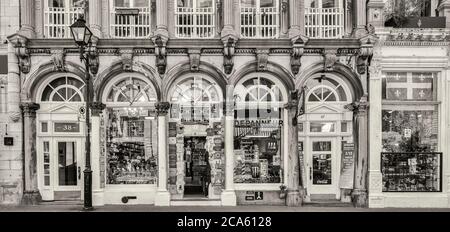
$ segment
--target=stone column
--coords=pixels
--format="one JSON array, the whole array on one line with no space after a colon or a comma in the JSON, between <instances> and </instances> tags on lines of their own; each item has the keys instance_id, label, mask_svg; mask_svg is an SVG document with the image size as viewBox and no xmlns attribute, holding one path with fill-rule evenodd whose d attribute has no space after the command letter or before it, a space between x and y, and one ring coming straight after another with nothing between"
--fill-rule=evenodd
<instances>
[{"instance_id":1,"label":"stone column","mask_svg":"<svg viewBox=\"0 0 450 232\"><path fill-rule=\"evenodd\" d=\"M156 29L155 34L168 36L168 1L166 0L156 0Z\"/></svg>"},{"instance_id":2,"label":"stone column","mask_svg":"<svg viewBox=\"0 0 450 232\"><path fill-rule=\"evenodd\" d=\"M39 203L42 199L38 189L37 170L37 163L36 140L36 111L40 108L39 104L28 102L20 105L23 113L24 133L24 191L22 199L22 204L29 205L35 205Z\"/></svg>"},{"instance_id":3,"label":"stone column","mask_svg":"<svg viewBox=\"0 0 450 232\"><path fill-rule=\"evenodd\" d=\"M167 115L171 105L167 102L161 102L157 103L156 107L158 118L158 187L157 192L155 198L155 206L170 206L170 194L167 187L168 179L168 165L167 161L168 153L168 145L167 140L168 136L167 131Z\"/></svg>"},{"instance_id":4,"label":"stone column","mask_svg":"<svg viewBox=\"0 0 450 232\"><path fill-rule=\"evenodd\" d=\"M224 26L221 33L221 37L230 36L228 35L233 35L237 38L237 33L235 30L235 25L234 21L235 17L234 6L234 0L223 0L223 10Z\"/></svg>"},{"instance_id":5,"label":"stone column","mask_svg":"<svg viewBox=\"0 0 450 232\"><path fill-rule=\"evenodd\" d=\"M439 5L437 9L439 13L439 16L445 16L446 18L446 28L450 28L450 0L443 0L440 5Z\"/></svg>"},{"instance_id":6,"label":"stone column","mask_svg":"<svg viewBox=\"0 0 450 232\"><path fill-rule=\"evenodd\" d=\"M28 38L34 38L35 36L35 0L20 0L20 7L21 15L20 13L21 19L21 26L20 33L24 36Z\"/></svg>"},{"instance_id":7,"label":"stone column","mask_svg":"<svg viewBox=\"0 0 450 232\"><path fill-rule=\"evenodd\" d=\"M302 195L300 191L301 188L300 183L300 169L298 151L298 126L297 122L298 100L292 100L288 104L286 108L288 111L288 122L283 122L288 124L288 138L286 138L288 144L288 167L285 167L284 169L288 176L287 191L287 197L286 202L287 206L293 207L302 205Z\"/></svg>"},{"instance_id":8,"label":"stone column","mask_svg":"<svg viewBox=\"0 0 450 232\"><path fill-rule=\"evenodd\" d=\"M92 102L91 105L91 130L92 128L91 135L91 165L92 173L92 184L93 206L99 206L104 205L103 192L101 188L100 169L101 171L100 152L101 146L100 137L101 139L100 132L100 116L105 108L105 105L99 102Z\"/></svg>"},{"instance_id":9,"label":"stone column","mask_svg":"<svg viewBox=\"0 0 450 232\"><path fill-rule=\"evenodd\" d=\"M367 35L366 24L367 20L366 19L366 1L357 0L353 1L353 5L354 25L353 37L359 38L363 37Z\"/></svg>"},{"instance_id":10,"label":"stone column","mask_svg":"<svg viewBox=\"0 0 450 232\"><path fill-rule=\"evenodd\" d=\"M385 22L384 15L384 9L385 3L381 0L370 0L367 5L368 10L367 17L367 23L375 27L376 28L380 28L384 27L384 20Z\"/></svg>"},{"instance_id":11,"label":"stone column","mask_svg":"<svg viewBox=\"0 0 450 232\"><path fill-rule=\"evenodd\" d=\"M102 1L100 0L96 0L94 1L89 1L89 18L90 28L93 34L99 38L102 38Z\"/></svg>"},{"instance_id":12,"label":"stone column","mask_svg":"<svg viewBox=\"0 0 450 232\"><path fill-rule=\"evenodd\" d=\"M234 101L232 98L234 90L233 86L227 86L227 99L225 109L225 134L224 138L225 146L225 189L222 193L221 200L223 206L236 206L237 202L236 195L234 187Z\"/></svg>"},{"instance_id":13,"label":"stone column","mask_svg":"<svg viewBox=\"0 0 450 232\"><path fill-rule=\"evenodd\" d=\"M21 114L20 103L20 78L19 61L14 47L11 41L8 45L8 89L7 87L8 101L7 108L10 119L14 122L18 122L20 118Z\"/></svg>"},{"instance_id":14,"label":"stone column","mask_svg":"<svg viewBox=\"0 0 450 232\"><path fill-rule=\"evenodd\" d=\"M305 33L304 29L305 17L305 6L304 1L293 0L289 0L289 38L293 38L303 34Z\"/></svg>"},{"instance_id":15,"label":"stone column","mask_svg":"<svg viewBox=\"0 0 450 232\"><path fill-rule=\"evenodd\" d=\"M352 199L355 207L367 207L368 203L367 183L368 161L368 111L369 105L367 101L367 96L363 96L359 102L353 104L354 106L353 110L356 117L356 122L355 124L356 128L355 141L356 139L357 154L355 162L354 188L352 192Z\"/></svg>"}]
</instances>

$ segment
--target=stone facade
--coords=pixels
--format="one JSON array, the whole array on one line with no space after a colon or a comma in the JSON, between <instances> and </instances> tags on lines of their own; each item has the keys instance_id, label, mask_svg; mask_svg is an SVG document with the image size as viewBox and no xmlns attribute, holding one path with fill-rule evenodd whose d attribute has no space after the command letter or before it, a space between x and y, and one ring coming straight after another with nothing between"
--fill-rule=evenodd
<instances>
[{"instance_id":1,"label":"stone facade","mask_svg":"<svg viewBox=\"0 0 450 232\"><path fill-rule=\"evenodd\" d=\"M105 102L111 82L126 76L138 77L152 84L155 94L155 103L149 107L154 111L152 126L157 126L150 137L157 137L157 182L150 186L112 186L106 183L106 143L109 124L106 111L99 109L92 116L92 143L93 197L94 205L121 204L129 201L135 204L152 204L164 206L181 204L172 200L181 196L175 194L183 184L178 175L176 160L183 144L177 144L177 135L170 135L172 121L170 111L174 83L191 75L203 76L215 83L223 94L220 103L225 106L223 115L216 121L223 126L214 139L223 139L225 144L216 147L221 173L220 183L212 189L219 205L256 204L300 206L303 202L313 200L309 190L313 184L307 180L308 169L313 167L299 153L312 153L313 149L299 150L299 144L314 141L314 136L299 128L313 120L320 121L338 115L341 136L333 135L333 150L341 158L341 142L354 144L354 172L351 176L351 186L342 187L334 183L340 179L333 175L334 188L332 192L340 201L351 201L358 207L415 206L438 206L449 198L450 186L443 184L441 191L431 198L422 193L404 195L382 193L382 179L380 163L382 148L381 112L382 108L381 90L382 74L388 70L402 70L415 66L441 73L442 78L439 99L442 103L450 102L450 97L443 93L450 88L448 27L441 30L398 31L384 26L383 1L371 0L367 5L361 1L345 1L345 32L341 38L320 39L306 37L304 6L301 0L279 0L279 35L276 39L258 38L245 38L241 33L239 0L213 1L217 18L214 34L209 39L177 38L175 14L175 1L158 0L150 2L150 35L144 38L114 38L113 34L110 1L89 1L87 16L89 25L95 36L88 54L93 82L93 101L113 108ZM53 199L56 191L44 183L44 166L42 142L49 138L42 129L43 118L57 122L57 115L68 114L71 121L80 121L79 106L70 103L57 106L45 102L38 107L33 103L41 103L45 85L55 77L69 77L82 80L85 74L84 65L79 58L79 52L71 38L50 38L47 25L43 20L45 1L21 0L21 29L17 34L13 28L19 19L2 12L7 7L19 7L18 1L1 1L1 32L8 35L8 46L4 50L8 57L8 76L2 79L3 86L0 92L0 130L2 137L13 137L13 146L0 146L0 204L35 203L41 199ZM266 76L276 81L285 94L282 105L284 126L280 147L284 171L279 175L286 188L286 199L280 197L279 184L239 184L234 182L234 112L236 105L234 88L249 75ZM301 92L311 80L323 81L324 75L346 86L347 99L342 107L302 105ZM450 183L450 161L447 157L450 148L445 143L450 129L448 104L440 104L440 144L438 151L443 152L443 183ZM260 201L249 201L252 192L262 192L266 196ZM82 141L84 129L73 140ZM427 36L427 40L417 39L416 33ZM306 109L316 113L298 114ZM5 20L9 22L8 30L3 29ZM339 157L333 167L342 165ZM173 151L176 163L171 167L172 157ZM414 204L415 199L421 199L422 204ZM333 173L342 171L336 168ZM433 48L433 53L426 52Z\"/></svg>"}]
</instances>

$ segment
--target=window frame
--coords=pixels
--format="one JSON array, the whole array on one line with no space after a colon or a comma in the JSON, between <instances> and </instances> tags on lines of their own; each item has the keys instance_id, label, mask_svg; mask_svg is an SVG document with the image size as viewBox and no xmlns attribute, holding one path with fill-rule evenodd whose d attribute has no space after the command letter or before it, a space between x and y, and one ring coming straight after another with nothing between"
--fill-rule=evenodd
<instances>
[{"instance_id":1,"label":"window frame","mask_svg":"<svg viewBox=\"0 0 450 232\"><path fill-rule=\"evenodd\" d=\"M109 3L110 10L109 17L109 33L111 38L120 39L138 39L147 38L151 36L153 32L152 29L153 18L152 1L150 0L146 0L149 6L143 7L135 6L135 0L129 0L130 6L127 7L115 6L115 0L110 0ZM139 10L137 14L123 15L118 15L116 9L127 9L131 10L135 9ZM147 31L149 32L145 35L137 36L135 31L139 29ZM125 21L129 20L129 22L135 21L135 22L131 23L117 23L116 20L120 16L125 17L118 21ZM125 32L126 35L118 35L117 31L121 29L124 30L128 29L128 32ZM147 23L144 22L140 24L134 23L137 21L136 20L140 21L141 20L149 22ZM146 11L141 11L146 8Z\"/></svg>"},{"instance_id":2,"label":"window frame","mask_svg":"<svg viewBox=\"0 0 450 232\"><path fill-rule=\"evenodd\" d=\"M281 0L275 0L275 7L261 7L261 0L255 0L255 7L245 7L247 9L253 9L253 16L252 21L254 20L257 22L253 25L245 25L246 28L254 28L254 36L246 36L243 32L244 27L242 22L244 19L245 15L251 15L250 12L243 12L244 7L242 2L244 0L239 0L239 19L237 19L239 22L239 33L241 38L248 39L276 39L280 37L281 33ZM265 25L261 23L263 15L267 15L265 11L260 10L264 8L275 8L277 12L270 12L275 15L274 19L276 20L276 24L271 24ZM265 26L277 30L272 36L262 36L261 32Z\"/></svg>"},{"instance_id":3,"label":"window frame","mask_svg":"<svg viewBox=\"0 0 450 232\"><path fill-rule=\"evenodd\" d=\"M174 0L174 26L173 28L175 37L178 39L215 39L217 32L217 14L218 12L216 8L216 0L210 0L212 4L211 8L212 12L206 12L204 11L198 12L198 9L208 9L209 7L202 8L197 6L198 0L192 0L192 7L178 7L178 0ZM190 25L191 29L190 36L181 36L179 32L182 28L186 28L188 24L184 25L179 25L179 16L189 14L189 9L187 13L178 11L181 8L190 9L192 15L193 25ZM202 21L198 18L200 15L207 16L211 17L211 25L203 25L199 26L197 22ZM211 35L206 37L199 36L199 35L196 31L202 28L205 30L210 30Z\"/></svg>"}]
</instances>

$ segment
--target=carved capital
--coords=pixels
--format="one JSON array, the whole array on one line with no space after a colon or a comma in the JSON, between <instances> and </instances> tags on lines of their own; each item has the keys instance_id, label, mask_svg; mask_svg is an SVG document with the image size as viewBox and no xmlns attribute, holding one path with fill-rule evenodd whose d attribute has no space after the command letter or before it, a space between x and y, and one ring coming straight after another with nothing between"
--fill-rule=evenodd
<instances>
[{"instance_id":1,"label":"carved capital","mask_svg":"<svg viewBox=\"0 0 450 232\"><path fill-rule=\"evenodd\" d=\"M238 39L237 37L231 34L228 35L221 38L224 46L223 55L224 53L224 70L226 74L231 74L234 66L234 63L233 58L235 54L235 49Z\"/></svg>"},{"instance_id":2,"label":"carved capital","mask_svg":"<svg viewBox=\"0 0 450 232\"><path fill-rule=\"evenodd\" d=\"M266 71L267 69L267 65L270 52L270 50L268 49L256 49L257 63L257 71Z\"/></svg>"},{"instance_id":3,"label":"carved capital","mask_svg":"<svg viewBox=\"0 0 450 232\"><path fill-rule=\"evenodd\" d=\"M98 117L106 107L106 105L100 102L92 102L90 105L91 112L92 116L96 116Z\"/></svg>"},{"instance_id":4,"label":"carved capital","mask_svg":"<svg viewBox=\"0 0 450 232\"><path fill-rule=\"evenodd\" d=\"M54 68L53 67L54 71L64 72L65 70L65 57L66 53L64 49L51 49L51 57Z\"/></svg>"},{"instance_id":5,"label":"carved capital","mask_svg":"<svg viewBox=\"0 0 450 232\"><path fill-rule=\"evenodd\" d=\"M363 95L360 100L356 102L354 102L345 106L345 109L347 109L354 112L356 114L361 115L366 114L369 108L369 103L367 100L367 95Z\"/></svg>"},{"instance_id":6,"label":"carved capital","mask_svg":"<svg viewBox=\"0 0 450 232\"><path fill-rule=\"evenodd\" d=\"M367 69L368 65L369 58L373 56L374 48L373 44L369 36L368 39L366 39L362 40L362 42L359 53L357 59L357 72L360 74L365 74Z\"/></svg>"},{"instance_id":7,"label":"carved capital","mask_svg":"<svg viewBox=\"0 0 450 232\"><path fill-rule=\"evenodd\" d=\"M18 57L19 61L19 67L21 72L25 74L29 73L31 68L31 63L30 52L28 48L27 47L29 40L25 37L19 34L15 34L9 37L8 38L9 42L12 43L12 44L15 49L16 56Z\"/></svg>"},{"instance_id":8,"label":"carved capital","mask_svg":"<svg viewBox=\"0 0 450 232\"><path fill-rule=\"evenodd\" d=\"M158 103L157 103L155 107L157 112L157 115L160 116L164 116L168 114L170 107L170 103L166 102L160 102Z\"/></svg>"},{"instance_id":9,"label":"carved capital","mask_svg":"<svg viewBox=\"0 0 450 232\"><path fill-rule=\"evenodd\" d=\"M121 49L119 52L121 57L122 67L123 71L129 72L133 71L133 61L134 53L133 49Z\"/></svg>"},{"instance_id":10,"label":"carved capital","mask_svg":"<svg viewBox=\"0 0 450 232\"><path fill-rule=\"evenodd\" d=\"M166 46L169 38L162 34L156 34L152 39L153 42L155 46L156 64L158 71L159 75L164 75L166 71L167 61L167 53Z\"/></svg>"},{"instance_id":11,"label":"carved capital","mask_svg":"<svg viewBox=\"0 0 450 232\"><path fill-rule=\"evenodd\" d=\"M190 62L190 67L193 72L199 71L200 61L201 53L201 49L189 49L188 51Z\"/></svg>"},{"instance_id":12,"label":"carved capital","mask_svg":"<svg viewBox=\"0 0 450 232\"><path fill-rule=\"evenodd\" d=\"M36 111L40 109L40 105L36 103L30 102L25 102L20 105L20 107L24 115L24 117L33 117L33 119L36 115Z\"/></svg>"},{"instance_id":13,"label":"carved capital","mask_svg":"<svg viewBox=\"0 0 450 232\"><path fill-rule=\"evenodd\" d=\"M289 3L288 0L282 0L281 4L281 8L283 13L287 13L289 9L290 5L289 7Z\"/></svg>"},{"instance_id":14,"label":"carved capital","mask_svg":"<svg viewBox=\"0 0 450 232\"><path fill-rule=\"evenodd\" d=\"M337 53L337 49L325 49L324 52L323 57L324 55L324 69L326 72L330 72L334 71L334 67L337 62L338 62Z\"/></svg>"}]
</instances>

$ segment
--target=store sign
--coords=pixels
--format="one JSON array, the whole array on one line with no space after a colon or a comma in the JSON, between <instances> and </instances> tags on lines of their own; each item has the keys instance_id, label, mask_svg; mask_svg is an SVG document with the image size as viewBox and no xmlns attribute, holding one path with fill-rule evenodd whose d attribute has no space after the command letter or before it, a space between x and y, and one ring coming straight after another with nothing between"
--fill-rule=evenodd
<instances>
[{"instance_id":1,"label":"store sign","mask_svg":"<svg viewBox=\"0 0 450 232\"><path fill-rule=\"evenodd\" d=\"M78 133L80 132L80 128L79 123L54 123L55 127L54 132L61 133Z\"/></svg>"},{"instance_id":2,"label":"store sign","mask_svg":"<svg viewBox=\"0 0 450 232\"><path fill-rule=\"evenodd\" d=\"M353 187L354 175L354 171L355 149L355 145L352 143L347 143L343 142L342 147L342 154L341 167L340 184L340 188L347 189L352 189Z\"/></svg>"},{"instance_id":3,"label":"store sign","mask_svg":"<svg viewBox=\"0 0 450 232\"><path fill-rule=\"evenodd\" d=\"M284 120L235 120L235 126L240 127L261 127L261 125L267 125L278 126L282 126L284 122L282 121Z\"/></svg>"},{"instance_id":4,"label":"store sign","mask_svg":"<svg viewBox=\"0 0 450 232\"><path fill-rule=\"evenodd\" d=\"M262 192L251 191L247 191L246 193L245 200L248 201L260 201L264 199L264 193Z\"/></svg>"}]
</instances>

